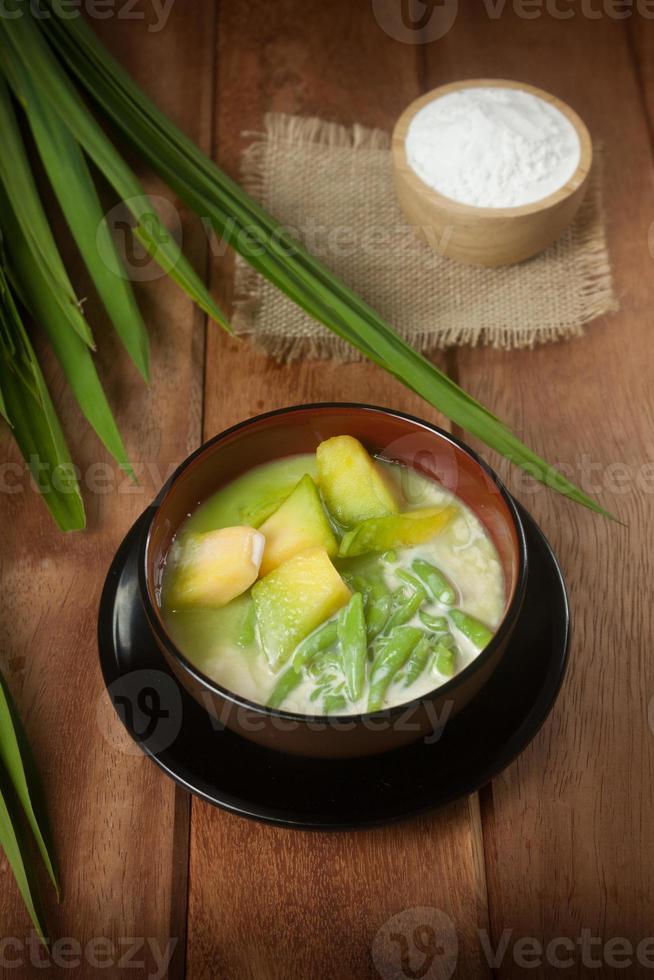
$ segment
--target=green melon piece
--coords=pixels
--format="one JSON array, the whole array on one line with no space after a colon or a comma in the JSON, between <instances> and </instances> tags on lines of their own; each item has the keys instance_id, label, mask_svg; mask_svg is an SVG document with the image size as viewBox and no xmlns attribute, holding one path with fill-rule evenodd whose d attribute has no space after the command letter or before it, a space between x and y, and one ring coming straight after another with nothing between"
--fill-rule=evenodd
<instances>
[{"instance_id":1,"label":"green melon piece","mask_svg":"<svg viewBox=\"0 0 654 980\"><path fill-rule=\"evenodd\" d=\"M260 572L260 576L265 576L277 567L300 552L312 547L323 547L329 555L334 556L338 553L338 544L321 501L319 492L312 478L307 474L298 483L290 495L259 528L266 541Z\"/></svg>"},{"instance_id":2,"label":"green melon piece","mask_svg":"<svg viewBox=\"0 0 654 980\"><path fill-rule=\"evenodd\" d=\"M355 528L344 535L341 541L339 552L340 556L355 556L374 551L381 552L391 549L414 546L424 543L442 531L456 513L456 509L451 506L437 508L427 508L381 518L364 521Z\"/></svg>"},{"instance_id":3,"label":"green melon piece","mask_svg":"<svg viewBox=\"0 0 654 980\"><path fill-rule=\"evenodd\" d=\"M319 444L316 453L319 485L327 507L341 525L350 527L370 518L382 517L399 512L398 491L356 438L346 435L331 438Z\"/></svg>"},{"instance_id":4,"label":"green melon piece","mask_svg":"<svg viewBox=\"0 0 654 980\"><path fill-rule=\"evenodd\" d=\"M271 668L276 669L289 658L298 644L323 622L349 601L350 591L334 567L325 548L314 548L300 553L282 564L254 585L251 592L255 608L259 640Z\"/></svg>"}]
</instances>

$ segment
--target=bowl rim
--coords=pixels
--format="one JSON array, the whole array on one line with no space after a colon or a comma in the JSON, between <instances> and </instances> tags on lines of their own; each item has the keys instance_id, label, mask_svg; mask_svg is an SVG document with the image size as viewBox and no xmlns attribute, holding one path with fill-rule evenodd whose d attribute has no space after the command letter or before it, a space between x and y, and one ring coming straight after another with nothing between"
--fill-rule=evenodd
<instances>
[{"instance_id":1,"label":"bowl rim","mask_svg":"<svg viewBox=\"0 0 654 980\"><path fill-rule=\"evenodd\" d=\"M364 403L334 401L298 404L258 414L228 427L202 444L179 465L163 486L148 509L150 513L141 530L138 553L138 577L140 596L147 619L159 642L187 674L214 695L240 708L287 722L319 724L337 726L345 723L354 724L392 718L416 709L422 704L453 691L488 661L511 632L522 607L528 575L528 562L525 530L515 502L497 474L474 450L457 437L426 420L401 411ZM260 704L230 690L209 677L193 664L177 646L163 624L157 604L150 595L147 571L148 552L152 531L157 515L178 479L192 463L227 437L265 419L307 411L328 410L337 408L386 415L407 421L451 443L471 458L497 488L507 507L516 532L518 556L518 566L514 591L492 640L467 666L448 681L413 699L373 712L334 715L304 714Z\"/></svg>"},{"instance_id":2,"label":"bowl rim","mask_svg":"<svg viewBox=\"0 0 654 980\"><path fill-rule=\"evenodd\" d=\"M548 91L524 82L502 78L477 78L455 81L441 85L423 94L411 102L401 114L394 127L391 141L394 169L405 180L411 183L415 191L428 197L443 209L461 217L476 217L502 221L508 218L534 215L546 211L575 194L587 182L593 162L593 146L589 131L583 120L571 106ZM451 92L480 87L491 88L510 88L524 91L539 98L559 110L575 128L580 144L580 155L578 164L570 178L556 190L545 197L523 205L499 207L477 206L454 200L439 192L423 181L410 165L406 153L406 136L411 122L416 114L426 105Z\"/></svg>"}]
</instances>

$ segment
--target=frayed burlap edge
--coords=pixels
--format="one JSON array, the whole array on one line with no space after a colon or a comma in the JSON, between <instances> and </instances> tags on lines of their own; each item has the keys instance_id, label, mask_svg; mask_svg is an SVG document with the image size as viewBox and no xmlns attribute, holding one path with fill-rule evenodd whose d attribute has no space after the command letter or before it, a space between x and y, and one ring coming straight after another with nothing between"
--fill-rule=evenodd
<instances>
[{"instance_id":1,"label":"frayed burlap edge","mask_svg":"<svg viewBox=\"0 0 654 980\"><path fill-rule=\"evenodd\" d=\"M488 346L501 350L526 349L584 335L584 325L598 316L618 311L619 305L614 291L611 267L603 230L605 219L601 192L602 146L594 144L594 181L575 221L574 232L577 248L576 260L580 271L580 294L585 300L575 323L548 325L542 328L512 326L510 332L499 327L483 328L459 325L439 330L437 335L420 331L402 331L403 338L423 354L456 346ZM369 129L358 124L350 127L313 117L301 117L280 113L267 113L264 118L264 131L250 131L243 134L254 140L241 157L241 181L244 188L259 202L265 198L266 185L265 158L267 148L274 142L307 143L350 149L390 149L390 134L378 129ZM237 334L248 336L254 347L279 361L288 363L303 359L336 359L344 361L362 360L363 356L353 347L321 325L314 334L284 336L262 332L258 326L264 280L246 261L237 255L235 269L235 298L232 324Z\"/></svg>"},{"instance_id":2,"label":"frayed burlap edge","mask_svg":"<svg viewBox=\"0 0 654 980\"><path fill-rule=\"evenodd\" d=\"M264 200L266 175L264 165L267 148L274 142L303 143L350 149L390 149L390 134L378 129L370 129L357 124L349 127L312 117L301 117L280 113L267 113L264 118L264 132L248 131L243 134L254 141L244 152L241 161L241 182L245 190L258 201ZM235 266L235 298L232 325L237 334L248 336L255 348L282 362L291 362L303 359L326 359L333 358L344 361L362 360L362 356L357 350L321 325L310 335L288 337L267 334L258 329L257 323L261 302L261 291L264 280L245 260L237 255Z\"/></svg>"}]
</instances>

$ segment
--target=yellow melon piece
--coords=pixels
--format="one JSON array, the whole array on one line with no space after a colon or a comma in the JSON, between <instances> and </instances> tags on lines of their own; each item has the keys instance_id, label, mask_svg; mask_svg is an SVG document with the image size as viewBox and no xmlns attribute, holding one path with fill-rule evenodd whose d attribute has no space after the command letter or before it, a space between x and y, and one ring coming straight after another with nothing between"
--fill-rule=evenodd
<instances>
[{"instance_id":1,"label":"yellow melon piece","mask_svg":"<svg viewBox=\"0 0 654 980\"><path fill-rule=\"evenodd\" d=\"M341 525L348 528L369 518L382 517L395 513L399 510L399 492L357 439L347 434L331 438L319 444L316 453L319 485L327 507Z\"/></svg>"},{"instance_id":2,"label":"yellow melon piece","mask_svg":"<svg viewBox=\"0 0 654 980\"><path fill-rule=\"evenodd\" d=\"M265 547L259 575L264 576L295 555L312 547L324 547L328 554L333 556L337 554L338 544L321 501L318 490L312 478L307 473L298 483L290 495L281 505L259 528L265 539Z\"/></svg>"},{"instance_id":3,"label":"yellow melon piece","mask_svg":"<svg viewBox=\"0 0 654 980\"><path fill-rule=\"evenodd\" d=\"M266 540L259 531L247 526L235 526L201 533L190 533L181 540L169 596L166 601L174 607L191 606L221 607L247 590L257 578Z\"/></svg>"}]
</instances>

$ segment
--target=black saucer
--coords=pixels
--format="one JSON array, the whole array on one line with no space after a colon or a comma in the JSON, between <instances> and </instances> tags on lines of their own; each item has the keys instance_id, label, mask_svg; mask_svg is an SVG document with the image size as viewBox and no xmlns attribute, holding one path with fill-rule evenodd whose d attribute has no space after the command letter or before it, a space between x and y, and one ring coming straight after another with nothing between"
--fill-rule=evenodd
<instances>
[{"instance_id":1,"label":"black saucer","mask_svg":"<svg viewBox=\"0 0 654 980\"><path fill-rule=\"evenodd\" d=\"M141 519L134 525L115 556L103 590L99 618L99 646L102 671L113 704L132 737L153 760L180 785L211 803L241 815L283 825L330 830L371 826L415 815L474 792L511 763L540 729L556 698L567 666L570 625L568 602L560 569L544 536L532 518L521 508L528 546L529 580L522 614L505 657L480 695L455 719L446 724L440 740L431 744L420 742L382 755L354 760L314 760L284 755L259 747L227 730L217 730L204 710L177 684L150 634L138 596L136 549Z\"/></svg>"}]
</instances>

